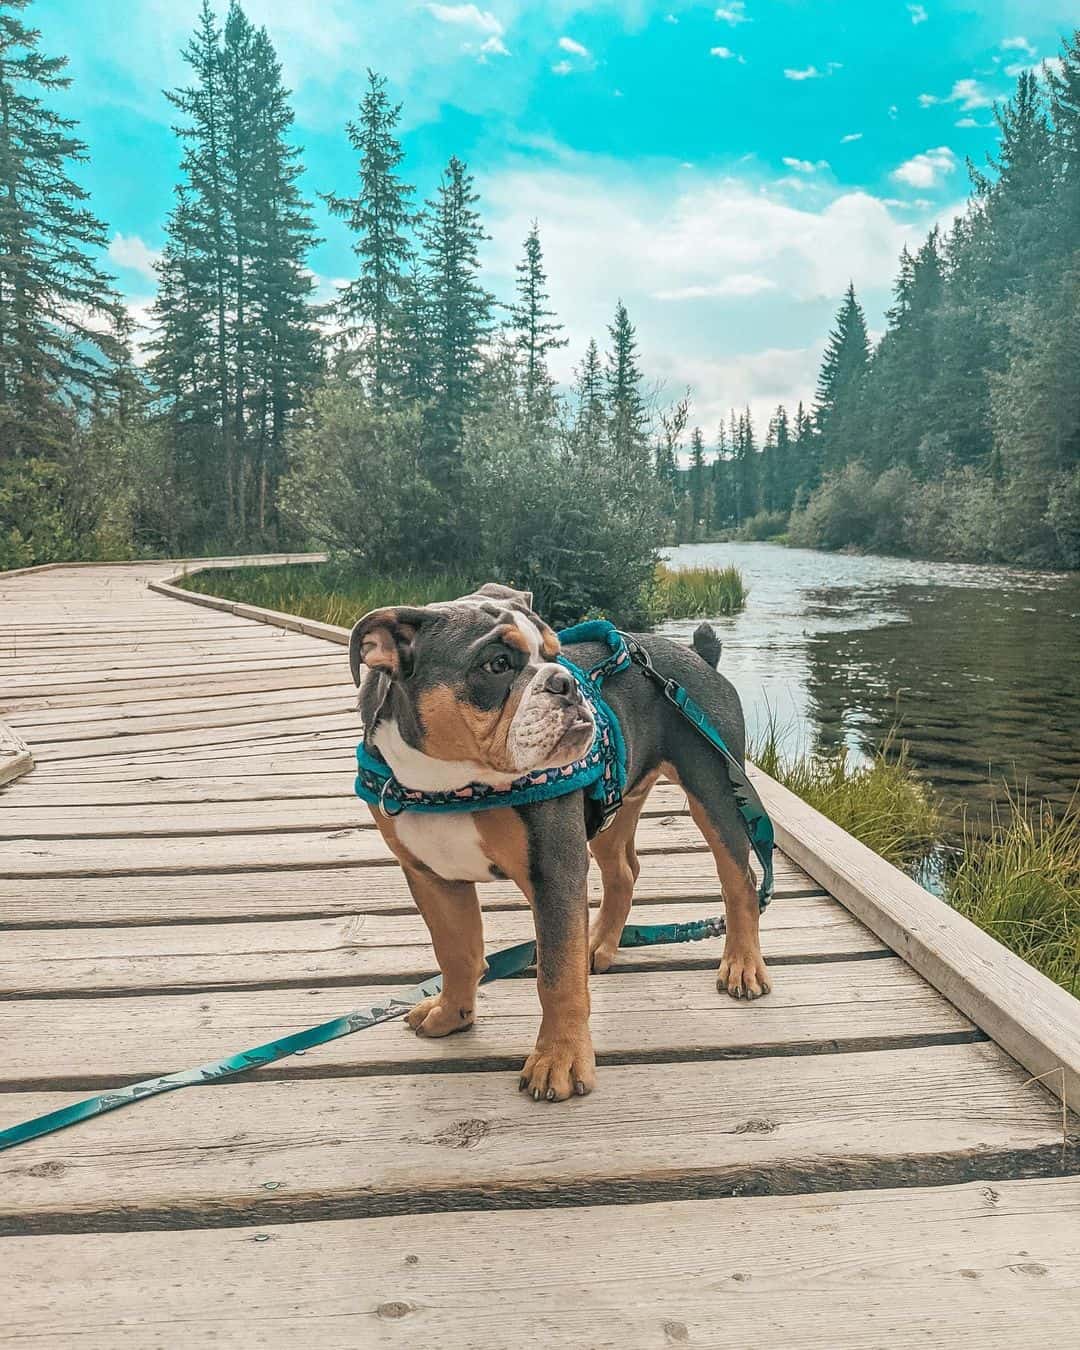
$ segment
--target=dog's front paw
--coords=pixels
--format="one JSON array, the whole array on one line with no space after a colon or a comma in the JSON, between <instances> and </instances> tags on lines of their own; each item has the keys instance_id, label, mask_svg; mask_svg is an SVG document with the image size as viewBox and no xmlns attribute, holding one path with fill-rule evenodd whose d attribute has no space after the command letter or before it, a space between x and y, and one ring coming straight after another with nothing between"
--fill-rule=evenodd
<instances>
[{"instance_id":1,"label":"dog's front paw","mask_svg":"<svg viewBox=\"0 0 1080 1350\"><path fill-rule=\"evenodd\" d=\"M752 1000L770 993L772 987L769 972L760 951L757 947L749 949L733 949L726 945L717 976L717 987L720 992L727 992L732 998Z\"/></svg>"},{"instance_id":2,"label":"dog's front paw","mask_svg":"<svg viewBox=\"0 0 1080 1350\"><path fill-rule=\"evenodd\" d=\"M562 1101L574 1095L584 1096L595 1087L595 1057L589 1032L586 1028L574 1038L545 1038L542 1032L534 1050L525 1062L519 1082L519 1090L530 1092L533 1100Z\"/></svg>"},{"instance_id":3,"label":"dog's front paw","mask_svg":"<svg viewBox=\"0 0 1080 1350\"><path fill-rule=\"evenodd\" d=\"M446 1000L442 994L427 998L419 1003L406 1014L405 1024L420 1036L441 1037L470 1028L474 1024L474 1008L464 1007Z\"/></svg>"}]
</instances>

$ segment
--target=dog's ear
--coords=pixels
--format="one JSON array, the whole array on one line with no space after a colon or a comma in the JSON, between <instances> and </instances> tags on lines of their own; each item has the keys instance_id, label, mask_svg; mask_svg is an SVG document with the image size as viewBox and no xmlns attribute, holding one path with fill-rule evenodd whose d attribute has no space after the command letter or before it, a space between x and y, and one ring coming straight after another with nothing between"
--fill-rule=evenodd
<instances>
[{"instance_id":1,"label":"dog's ear","mask_svg":"<svg viewBox=\"0 0 1080 1350\"><path fill-rule=\"evenodd\" d=\"M533 607L533 593L529 591L520 591L498 583L486 583L477 590L476 594L490 597L494 599L520 605L531 612Z\"/></svg>"},{"instance_id":2,"label":"dog's ear","mask_svg":"<svg viewBox=\"0 0 1080 1350\"><path fill-rule=\"evenodd\" d=\"M354 683L359 685L363 666L395 676L402 672L402 664L420 627L441 616L428 609L417 607L385 607L370 612L361 618L352 629L350 640L350 664Z\"/></svg>"}]
</instances>

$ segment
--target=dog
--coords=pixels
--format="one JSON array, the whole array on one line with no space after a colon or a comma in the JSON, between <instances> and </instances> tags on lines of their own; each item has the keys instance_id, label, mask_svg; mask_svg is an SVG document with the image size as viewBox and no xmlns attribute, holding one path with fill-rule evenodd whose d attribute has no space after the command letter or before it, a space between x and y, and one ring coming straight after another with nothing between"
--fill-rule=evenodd
<instances>
[{"instance_id":1,"label":"dog","mask_svg":"<svg viewBox=\"0 0 1080 1350\"><path fill-rule=\"evenodd\" d=\"M483 928L476 884L509 877L524 893L534 913L541 1026L518 1083L534 1100L559 1101L593 1090L595 1059L589 1028L589 973L611 969L640 871L633 840L639 816L652 785L663 773L683 786L692 816L713 854L725 902L727 932L716 984L734 998L754 999L771 991L758 937L759 906L749 862L749 846L722 760L635 665L605 681L604 696L623 729L628 771L623 805L602 833L582 791L519 807L497 807L469 812L387 814L370 806L376 825L401 866L430 934L443 979L442 992L410 1009L406 1024L421 1036L440 1037L467 1029L474 1021L477 987L485 968ZM377 750L402 786L424 791L455 790L477 782L504 788L528 771L571 765L590 749L595 731L593 715L559 656L560 640L534 610L531 593L492 583L455 601L377 609L360 618L351 632L350 657L367 748ZM711 628L701 625L690 649L655 635L634 635L663 677L676 679L707 714L741 765L745 750L744 718L736 690L715 668L721 647ZM589 931L586 881L590 849L602 875L603 901ZM568 646L566 656L586 670L610 654L601 643Z\"/></svg>"}]
</instances>

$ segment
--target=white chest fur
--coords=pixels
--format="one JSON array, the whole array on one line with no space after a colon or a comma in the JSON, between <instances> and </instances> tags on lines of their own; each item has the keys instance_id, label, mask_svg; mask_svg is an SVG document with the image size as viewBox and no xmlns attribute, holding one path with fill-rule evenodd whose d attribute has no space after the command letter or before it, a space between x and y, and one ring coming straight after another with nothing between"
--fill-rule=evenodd
<instances>
[{"instance_id":1,"label":"white chest fur","mask_svg":"<svg viewBox=\"0 0 1080 1350\"><path fill-rule=\"evenodd\" d=\"M445 880L481 882L492 880L491 863L483 851L478 830L471 814L459 812L432 814L406 811L394 819L398 839L417 859Z\"/></svg>"}]
</instances>

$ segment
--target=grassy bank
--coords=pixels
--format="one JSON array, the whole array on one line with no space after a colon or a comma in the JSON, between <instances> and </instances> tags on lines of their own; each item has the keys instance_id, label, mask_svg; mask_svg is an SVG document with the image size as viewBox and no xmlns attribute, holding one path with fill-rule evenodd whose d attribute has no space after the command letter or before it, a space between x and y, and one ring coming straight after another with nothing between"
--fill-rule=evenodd
<instances>
[{"instance_id":1,"label":"grassy bank","mask_svg":"<svg viewBox=\"0 0 1080 1350\"><path fill-rule=\"evenodd\" d=\"M480 582L464 574L444 573L438 574L402 573L389 578L359 572L346 564L332 561L327 563L215 570L185 578L179 583L188 589L347 627L368 610L391 604L417 604L450 599L472 591ZM654 623L667 619L723 616L744 608L747 592L738 569L701 567L678 571L659 565L653 586L641 607Z\"/></svg>"}]
</instances>

